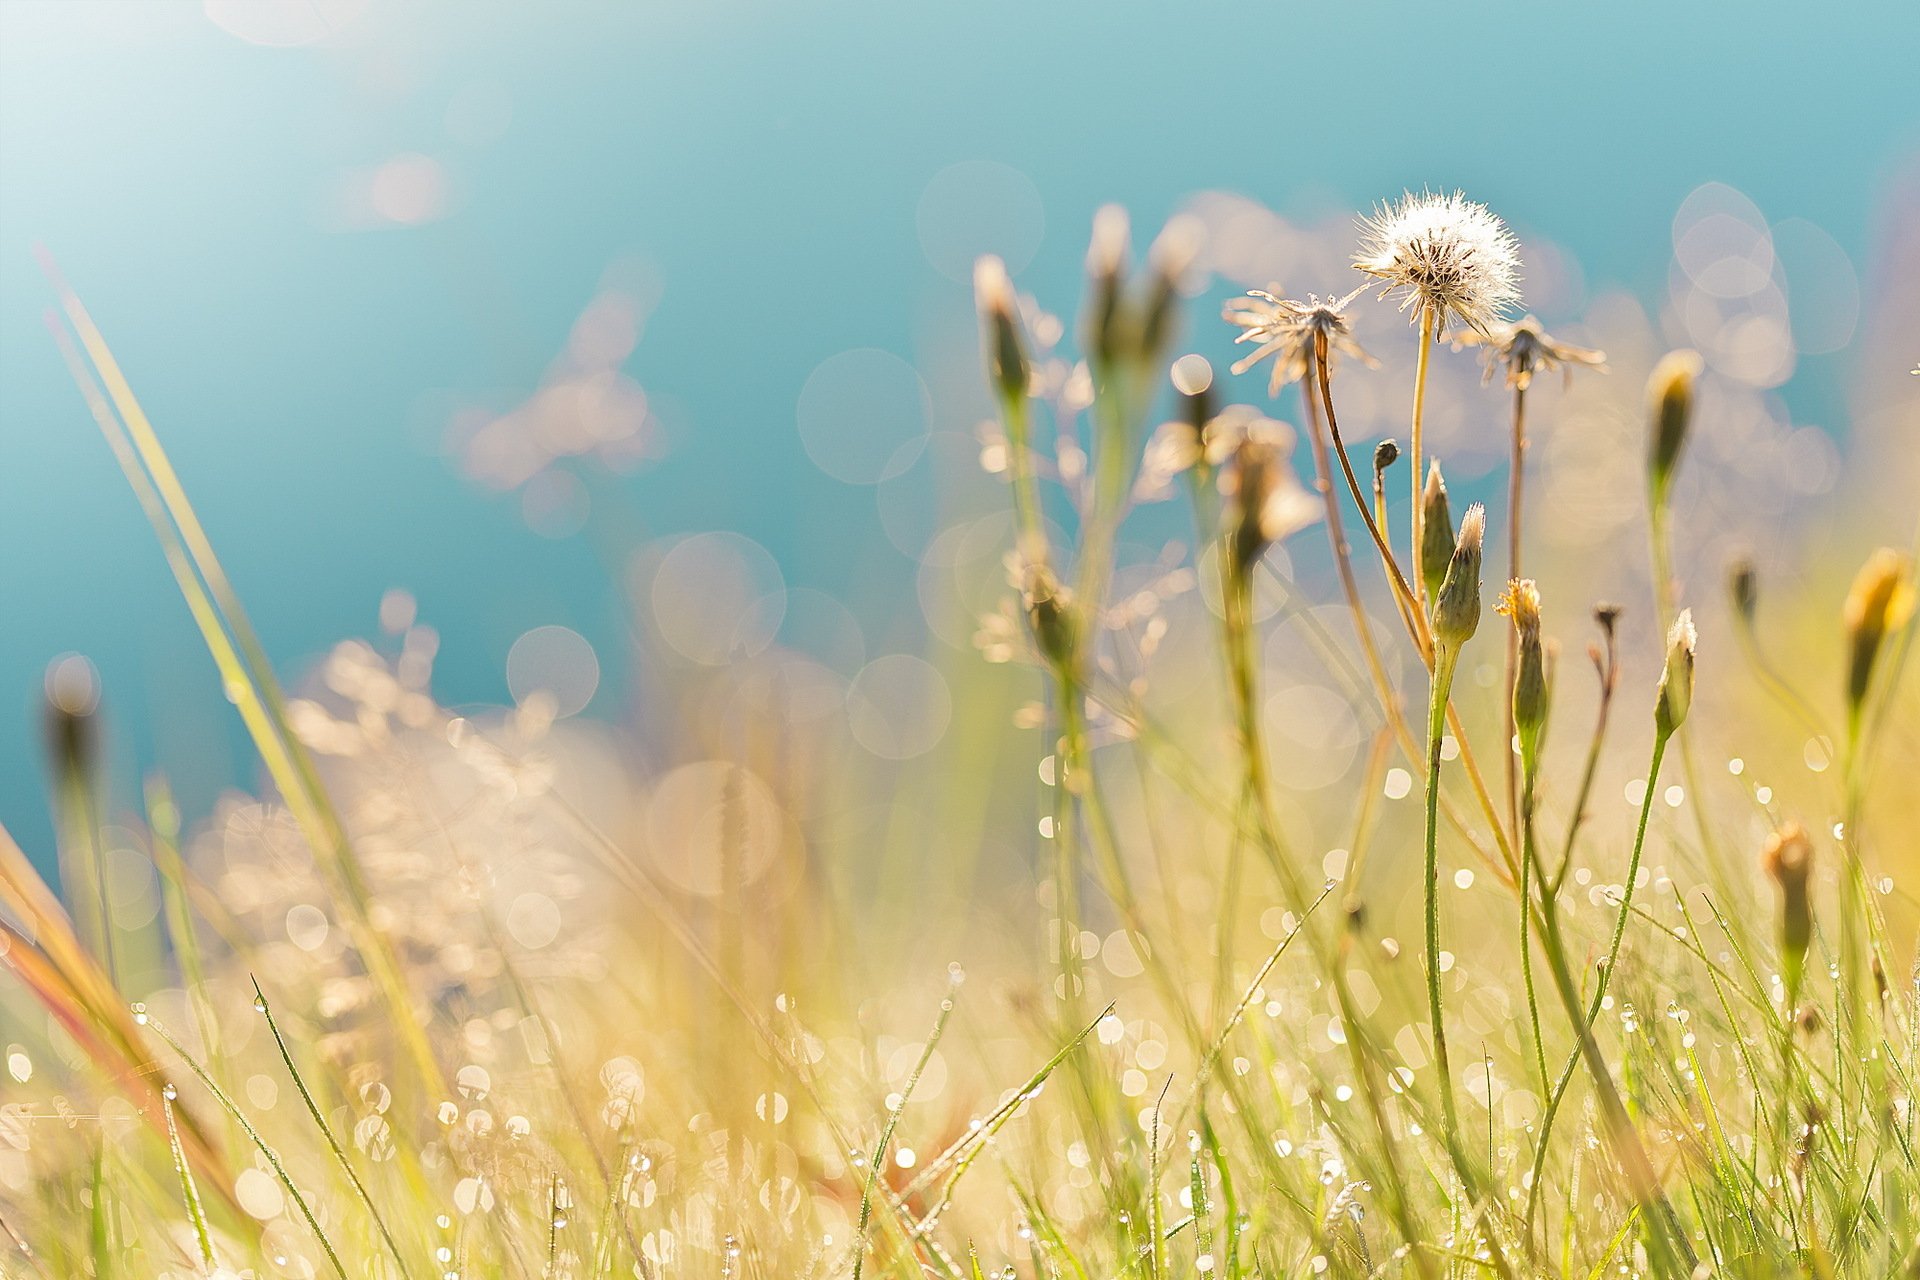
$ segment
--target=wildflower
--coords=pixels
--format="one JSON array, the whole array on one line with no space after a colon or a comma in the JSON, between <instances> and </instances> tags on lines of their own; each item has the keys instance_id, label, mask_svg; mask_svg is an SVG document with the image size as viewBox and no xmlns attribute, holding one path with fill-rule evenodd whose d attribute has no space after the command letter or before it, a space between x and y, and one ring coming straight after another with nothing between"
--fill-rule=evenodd
<instances>
[{"instance_id":1,"label":"wildflower","mask_svg":"<svg viewBox=\"0 0 1920 1280\"><path fill-rule=\"evenodd\" d=\"M1520 740L1523 760L1536 760L1548 712L1548 681L1541 629L1540 599L1536 584L1532 579L1512 579L1495 607L1497 612L1509 618L1518 637L1518 661L1513 697L1514 725Z\"/></svg>"},{"instance_id":2,"label":"wildflower","mask_svg":"<svg viewBox=\"0 0 1920 1280\"><path fill-rule=\"evenodd\" d=\"M1004 264L997 256L987 255L977 259L974 277L976 305L987 332L985 341L990 377L1003 402L1014 403L1025 397L1029 383L1029 364L1016 313L1016 301Z\"/></svg>"},{"instance_id":3,"label":"wildflower","mask_svg":"<svg viewBox=\"0 0 1920 1280\"><path fill-rule=\"evenodd\" d=\"M1659 697L1656 708L1656 727L1662 737L1670 735L1683 723L1689 711L1694 685L1694 673L1697 632L1689 609L1683 609L1668 632L1666 656L1659 687Z\"/></svg>"},{"instance_id":4,"label":"wildflower","mask_svg":"<svg viewBox=\"0 0 1920 1280\"><path fill-rule=\"evenodd\" d=\"M1491 382L1495 369L1505 366L1507 387L1517 390L1527 390L1536 372L1563 369L1570 382L1573 366L1583 366L1605 371L1605 356L1603 352L1559 342L1546 333L1537 318L1529 314L1516 322L1491 325L1485 332L1469 331L1456 340L1457 345L1479 345L1485 347L1484 381Z\"/></svg>"},{"instance_id":5,"label":"wildflower","mask_svg":"<svg viewBox=\"0 0 1920 1280\"><path fill-rule=\"evenodd\" d=\"M1811 937L1812 922L1808 890L1811 869L1812 845L1804 829L1797 823L1790 823L1768 836L1761 861L1766 872L1778 885L1781 897L1780 942L1790 1003L1797 990Z\"/></svg>"},{"instance_id":6,"label":"wildflower","mask_svg":"<svg viewBox=\"0 0 1920 1280\"><path fill-rule=\"evenodd\" d=\"M1451 319L1484 334L1518 301L1518 243L1502 221L1483 205L1466 199L1463 194L1408 193L1395 203L1377 207L1374 215L1361 219L1362 243L1354 258L1354 267L1383 281L1382 298L1403 290L1402 311L1413 307L1430 316L1436 338L1444 335Z\"/></svg>"},{"instance_id":7,"label":"wildflower","mask_svg":"<svg viewBox=\"0 0 1920 1280\"><path fill-rule=\"evenodd\" d=\"M1272 291L1252 289L1246 296L1228 300L1223 309L1223 318L1243 329L1235 344L1258 343L1258 347L1231 367L1234 374L1243 373L1264 359L1272 362L1268 393L1276 396L1285 385L1306 378L1321 343L1330 351L1352 356L1371 367L1377 363L1352 339L1346 308L1364 287L1338 299L1309 294L1306 302L1282 298Z\"/></svg>"},{"instance_id":8,"label":"wildflower","mask_svg":"<svg viewBox=\"0 0 1920 1280\"><path fill-rule=\"evenodd\" d=\"M1704 366L1697 353L1684 349L1668 353L1656 366L1649 380L1648 391L1653 430L1649 459L1649 482L1657 503L1663 502L1674 469L1686 440L1693 405L1694 385Z\"/></svg>"},{"instance_id":9,"label":"wildflower","mask_svg":"<svg viewBox=\"0 0 1920 1280\"><path fill-rule=\"evenodd\" d=\"M1485 520L1485 508L1476 502L1470 506L1462 520L1447 571L1435 598L1433 610L1433 629L1436 642L1457 652L1477 629L1480 616L1480 579Z\"/></svg>"},{"instance_id":10,"label":"wildflower","mask_svg":"<svg viewBox=\"0 0 1920 1280\"><path fill-rule=\"evenodd\" d=\"M1915 596L1912 567L1905 556L1885 546L1872 553L1855 578L1844 606L1844 621L1850 644L1847 695L1850 714L1857 717L1869 688L1876 659L1886 636L1904 627L1914 612Z\"/></svg>"},{"instance_id":11,"label":"wildflower","mask_svg":"<svg viewBox=\"0 0 1920 1280\"><path fill-rule=\"evenodd\" d=\"M1422 538L1420 552L1420 569L1427 597L1436 600L1454 553L1455 541L1446 487L1439 464L1436 460L1430 464L1422 496Z\"/></svg>"}]
</instances>

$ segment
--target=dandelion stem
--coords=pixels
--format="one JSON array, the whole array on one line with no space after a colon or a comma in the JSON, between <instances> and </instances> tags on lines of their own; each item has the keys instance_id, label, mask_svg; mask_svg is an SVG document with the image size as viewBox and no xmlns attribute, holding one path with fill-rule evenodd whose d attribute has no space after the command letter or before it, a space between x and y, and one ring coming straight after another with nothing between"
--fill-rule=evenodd
<instances>
[{"instance_id":1,"label":"dandelion stem","mask_svg":"<svg viewBox=\"0 0 1920 1280\"><path fill-rule=\"evenodd\" d=\"M1512 410L1508 514L1508 580L1516 580L1522 577L1521 559L1524 497L1524 467L1526 448L1526 381L1515 384ZM1506 638L1501 753L1504 761L1505 793L1509 829L1518 843L1526 841L1520 830L1518 760L1513 745L1516 727L1513 703L1518 661L1519 639L1517 631L1509 627Z\"/></svg>"},{"instance_id":2,"label":"dandelion stem","mask_svg":"<svg viewBox=\"0 0 1920 1280\"><path fill-rule=\"evenodd\" d=\"M1445 1035L1440 964L1437 838L1438 798L1446 710L1459 651L1443 644L1436 649L1436 661L1430 684L1425 831L1425 940L1426 978L1431 1032L1449 1148L1458 1147L1458 1122Z\"/></svg>"},{"instance_id":3,"label":"dandelion stem","mask_svg":"<svg viewBox=\"0 0 1920 1280\"><path fill-rule=\"evenodd\" d=\"M1436 317L1432 306L1423 304L1419 321L1418 347L1409 440L1410 512L1410 564L1417 566L1420 562L1424 526L1422 506L1422 488L1425 476L1422 460L1424 405L1430 349L1433 344ZM1412 585L1412 597L1416 604L1416 615L1425 617L1424 585L1416 573Z\"/></svg>"}]
</instances>

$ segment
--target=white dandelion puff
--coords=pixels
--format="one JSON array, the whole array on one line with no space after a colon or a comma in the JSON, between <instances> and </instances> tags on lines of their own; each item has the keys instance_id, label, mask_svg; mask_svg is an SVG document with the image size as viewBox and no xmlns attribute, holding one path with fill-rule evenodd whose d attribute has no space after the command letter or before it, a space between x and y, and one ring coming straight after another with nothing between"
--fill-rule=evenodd
<instances>
[{"instance_id":1,"label":"white dandelion puff","mask_svg":"<svg viewBox=\"0 0 1920 1280\"><path fill-rule=\"evenodd\" d=\"M1409 194L1361 219L1362 241L1353 266L1383 282L1380 297L1401 293L1402 310L1416 307L1432 315L1436 338L1444 334L1451 319L1484 334L1520 301L1518 243L1501 219L1480 203L1467 200L1462 193L1442 194Z\"/></svg>"}]
</instances>

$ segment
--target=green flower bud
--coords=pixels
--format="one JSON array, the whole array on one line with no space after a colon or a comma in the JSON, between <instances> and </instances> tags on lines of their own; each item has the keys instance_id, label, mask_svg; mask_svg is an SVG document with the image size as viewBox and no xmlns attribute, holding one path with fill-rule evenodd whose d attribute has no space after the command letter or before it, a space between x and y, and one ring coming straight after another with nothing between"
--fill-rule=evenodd
<instances>
[{"instance_id":1,"label":"green flower bud","mask_svg":"<svg viewBox=\"0 0 1920 1280\"><path fill-rule=\"evenodd\" d=\"M1454 553L1455 537L1446 488L1438 461L1430 463L1422 498L1423 516L1420 569L1427 599L1433 600L1437 598Z\"/></svg>"},{"instance_id":2,"label":"green flower bud","mask_svg":"<svg viewBox=\"0 0 1920 1280\"><path fill-rule=\"evenodd\" d=\"M1797 823L1790 823L1768 837L1762 859L1764 869L1777 883L1782 898L1779 937L1783 960L1784 977L1790 997L1798 989L1812 935L1812 920L1809 893L1812 845L1804 829Z\"/></svg>"},{"instance_id":3,"label":"green flower bud","mask_svg":"<svg viewBox=\"0 0 1920 1280\"><path fill-rule=\"evenodd\" d=\"M1088 305L1084 323L1084 346L1097 375L1114 367L1128 344L1123 336L1126 323L1122 298L1128 248L1128 219L1123 209L1109 204L1097 211L1087 261L1089 281Z\"/></svg>"},{"instance_id":4,"label":"green flower bud","mask_svg":"<svg viewBox=\"0 0 1920 1280\"><path fill-rule=\"evenodd\" d=\"M1681 611L1668 633L1666 658L1659 686L1659 695L1656 707L1656 727L1662 737L1670 735L1682 725L1689 711L1694 687L1695 649L1697 642L1697 633L1689 608Z\"/></svg>"},{"instance_id":5,"label":"green flower bud","mask_svg":"<svg viewBox=\"0 0 1920 1280\"><path fill-rule=\"evenodd\" d=\"M1513 697L1514 722L1523 762L1530 770L1537 761L1547 719L1549 703L1549 684L1546 656L1541 636L1540 598L1535 582L1530 579L1512 579L1495 610L1511 619L1518 638L1518 659Z\"/></svg>"},{"instance_id":6,"label":"green flower bud","mask_svg":"<svg viewBox=\"0 0 1920 1280\"><path fill-rule=\"evenodd\" d=\"M1656 366L1649 380L1648 389L1652 427L1649 461L1649 484L1656 503L1664 503L1671 478L1686 440L1693 407L1695 383L1703 368L1701 358L1692 350L1677 350L1666 355Z\"/></svg>"},{"instance_id":7,"label":"green flower bud","mask_svg":"<svg viewBox=\"0 0 1920 1280\"><path fill-rule=\"evenodd\" d=\"M1757 609L1757 577L1754 564L1749 557L1743 555L1736 558L1729 567L1729 593L1736 615L1749 629L1753 624Z\"/></svg>"},{"instance_id":8,"label":"green flower bud","mask_svg":"<svg viewBox=\"0 0 1920 1280\"><path fill-rule=\"evenodd\" d=\"M1906 625L1915 608L1915 592L1911 565L1901 553L1884 547L1874 551L1857 575L1845 603L1844 620L1849 642L1849 662L1846 692L1850 714L1857 715L1870 687L1874 666L1885 637Z\"/></svg>"},{"instance_id":9,"label":"green flower bud","mask_svg":"<svg viewBox=\"0 0 1920 1280\"><path fill-rule=\"evenodd\" d=\"M1003 263L998 257L988 255L977 259L974 277L976 304L986 332L985 344L990 380L1003 403L1012 403L1026 398L1029 382L1029 364L1017 316L1014 294Z\"/></svg>"},{"instance_id":10,"label":"green flower bud","mask_svg":"<svg viewBox=\"0 0 1920 1280\"><path fill-rule=\"evenodd\" d=\"M1480 616L1480 582L1485 520L1484 507L1476 502L1469 507L1462 521L1447 570L1435 596L1432 619L1434 636L1438 643L1457 652L1477 629Z\"/></svg>"}]
</instances>

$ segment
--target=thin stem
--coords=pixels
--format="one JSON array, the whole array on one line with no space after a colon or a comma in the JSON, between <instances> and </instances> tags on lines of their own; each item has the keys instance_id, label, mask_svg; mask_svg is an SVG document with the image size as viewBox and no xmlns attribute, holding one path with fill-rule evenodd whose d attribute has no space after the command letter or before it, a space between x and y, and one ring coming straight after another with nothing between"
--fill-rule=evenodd
<instances>
[{"instance_id":1,"label":"thin stem","mask_svg":"<svg viewBox=\"0 0 1920 1280\"><path fill-rule=\"evenodd\" d=\"M1409 443L1410 507L1410 564L1417 566L1421 563L1421 553L1423 534L1422 486L1424 478L1422 460L1424 404L1429 362L1429 350L1434 340L1435 316L1431 307L1423 305L1420 316L1417 358ZM1424 582L1417 573L1412 582L1412 597L1417 606L1415 613L1425 618Z\"/></svg>"},{"instance_id":2,"label":"thin stem","mask_svg":"<svg viewBox=\"0 0 1920 1280\"><path fill-rule=\"evenodd\" d=\"M1458 1125L1444 1025L1440 963L1437 839L1439 782L1445 714L1458 655L1456 650L1443 645L1436 651L1436 663L1430 683L1425 832L1425 940L1426 978L1431 1032L1449 1148L1458 1146Z\"/></svg>"},{"instance_id":3,"label":"thin stem","mask_svg":"<svg viewBox=\"0 0 1920 1280\"><path fill-rule=\"evenodd\" d=\"M1412 609L1411 616L1421 620L1421 624L1412 628L1424 653L1427 647L1423 620L1417 608L1412 608L1413 594L1383 532L1385 514L1384 501L1378 514L1371 511L1353 470L1340 429L1330 390L1330 369L1326 339L1316 338L1315 359L1312 376L1317 385L1333 447L1349 489L1383 564L1398 603Z\"/></svg>"},{"instance_id":4,"label":"thin stem","mask_svg":"<svg viewBox=\"0 0 1920 1280\"><path fill-rule=\"evenodd\" d=\"M1523 381L1514 387L1508 505L1508 579L1520 578L1524 498L1524 465L1527 442L1525 413L1526 387ZM1523 839L1520 832L1518 762L1513 746L1515 727L1513 703L1518 661L1518 632L1508 627L1506 636L1502 751L1505 767L1505 794L1509 827L1518 842Z\"/></svg>"},{"instance_id":5,"label":"thin stem","mask_svg":"<svg viewBox=\"0 0 1920 1280\"><path fill-rule=\"evenodd\" d=\"M1527 1215L1530 1223L1536 1210L1553 1123L1576 1066L1583 1060L1591 1076L1612 1145L1650 1227L1650 1239L1668 1274L1674 1273L1672 1249L1685 1260L1679 1272L1685 1275L1694 1265L1693 1250L1658 1184L1649 1158L1633 1126L1593 1031L1617 961L1631 907L1654 797L1669 735L1657 732L1617 916L1605 962L1600 968L1592 997L1584 1011L1573 981L1557 909L1549 902L1541 912L1544 948L1565 1012L1575 1028L1577 1042L1549 1099L1535 1150Z\"/></svg>"}]
</instances>

